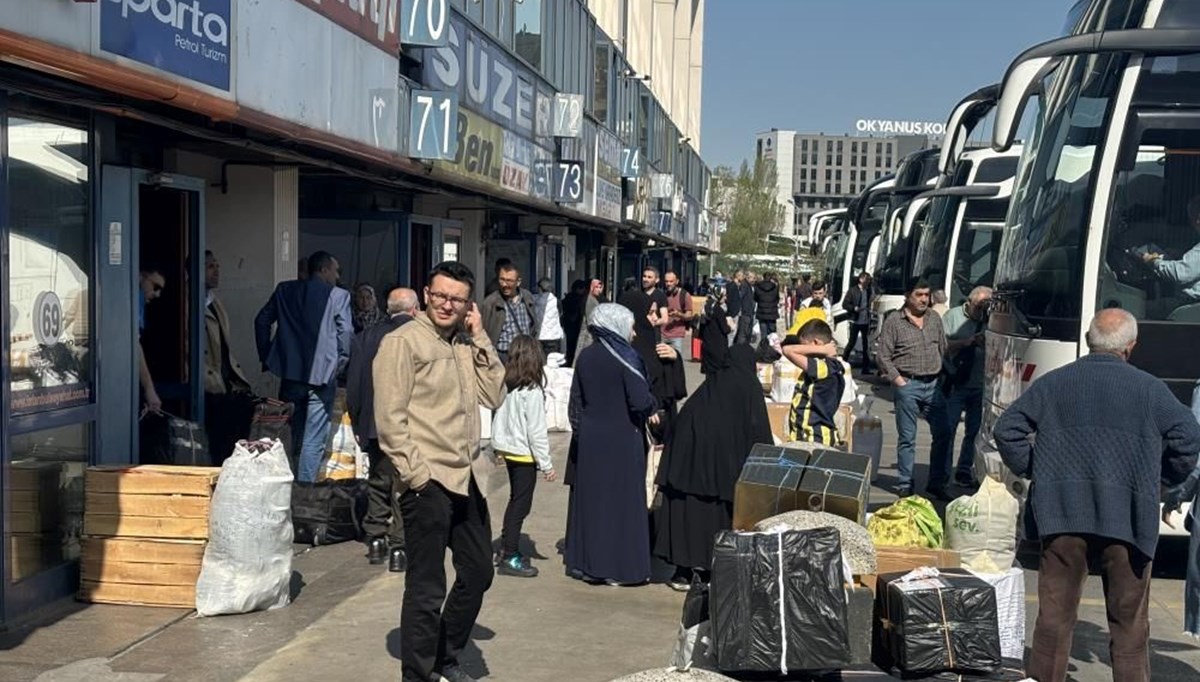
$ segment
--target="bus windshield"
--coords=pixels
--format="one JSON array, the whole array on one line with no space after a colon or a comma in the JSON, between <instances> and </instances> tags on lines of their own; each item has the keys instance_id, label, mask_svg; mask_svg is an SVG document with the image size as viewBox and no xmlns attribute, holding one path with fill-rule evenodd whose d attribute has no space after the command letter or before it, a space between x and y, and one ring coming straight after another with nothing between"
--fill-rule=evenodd
<instances>
[{"instance_id":1,"label":"bus windshield","mask_svg":"<svg viewBox=\"0 0 1200 682\"><path fill-rule=\"evenodd\" d=\"M896 222L896 229L885 233L881 241L877 267L874 276L877 293L885 295L903 295L907 278L911 272L910 265L916 245L921 237L921 226L929 210L930 202L923 200L913 202L907 210L917 212L910 219L906 216ZM910 232L907 236L903 232L904 222L910 222Z\"/></svg>"},{"instance_id":2,"label":"bus windshield","mask_svg":"<svg viewBox=\"0 0 1200 682\"><path fill-rule=\"evenodd\" d=\"M997 295L1010 302L1020 314L1004 320L1027 319L1031 324L995 329L1003 333L1027 335L1036 324L1042 337L1068 341L1078 340L1082 302L1083 247L1086 236L1086 224L1111 108L1128 56L1119 54L1081 56L1065 61L1051 78L1044 106L1025 149L996 269Z\"/></svg>"}]
</instances>

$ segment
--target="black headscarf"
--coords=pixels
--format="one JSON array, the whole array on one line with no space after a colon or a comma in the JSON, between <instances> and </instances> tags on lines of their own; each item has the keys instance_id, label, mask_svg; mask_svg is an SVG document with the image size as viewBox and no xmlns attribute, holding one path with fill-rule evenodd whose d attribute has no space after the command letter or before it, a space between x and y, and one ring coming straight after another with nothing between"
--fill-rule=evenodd
<instances>
[{"instance_id":1,"label":"black headscarf","mask_svg":"<svg viewBox=\"0 0 1200 682\"><path fill-rule=\"evenodd\" d=\"M681 493L732 502L735 484L752 446L757 443L774 443L761 385L755 374L754 351L748 344L740 344L730 348L727 342L727 327L720 316L707 317L700 328L703 341L702 364L708 368L705 381L685 403L676 420L671 436L666 444L658 478L659 485Z\"/></svg>"},{"instance_id":2,"label":"black headscarf","mask_svg":"<svg viewBox=\"0 0 1200 682\"><path fill-rule=\"evenodd\" d=\"M686 382L682 357L669 362L658 357L656 347L661 339L660 329L653 326L648 319L648 315L654 303L652 298L640 289L623 292L618 302L633 312L635 336L631 344L639 352L647 369L653 392L662 407L670 409L667 404L687 397Z\"/></svg>"}]
</instances>

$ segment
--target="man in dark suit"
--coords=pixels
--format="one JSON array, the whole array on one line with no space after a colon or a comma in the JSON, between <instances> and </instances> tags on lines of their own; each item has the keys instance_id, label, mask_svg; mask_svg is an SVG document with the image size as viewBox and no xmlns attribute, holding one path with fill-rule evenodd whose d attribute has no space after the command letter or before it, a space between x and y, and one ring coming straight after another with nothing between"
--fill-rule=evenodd
<instances>
[{"instance_id":1,"label":"man in dark suit","mask_svg":"<svg viewBox=\"0 0 1200 682\"><path fill-rule=\"evenodd\" d=\"M388 320L369 328L354 340L347 372L346 393L347 410L357 439L365 448L369 458L368 493L368 510L363 522L368 548L368 559L371 564L380 564L387 560L391 572L401 572L406 568L405 539L395 482L395 468L390 458L384 455L380 447L374 417L374 388L372 370L374 361L383 338L412 320L419 308L416 291L406 288L395 288L389 293L387 301Z\"/></svg>"},{"instance_id":2,"label":"man in dark suit","mask_svg":"<svg viewBox=\"0 0 1200 682\"><path fill-rule=\"evenodd\" d=\"M281 282L255 319L256 346L263 368L281 379L279 398L294 405L292 428L298 460L296 481L313 482L324 457L331 427L331 414L336 391L336 377L348 364L353 334L349 292L336 286L340 270L337 260L330 253L318 251L308 258L308 279Z\"/></svg>"}]
</instances>

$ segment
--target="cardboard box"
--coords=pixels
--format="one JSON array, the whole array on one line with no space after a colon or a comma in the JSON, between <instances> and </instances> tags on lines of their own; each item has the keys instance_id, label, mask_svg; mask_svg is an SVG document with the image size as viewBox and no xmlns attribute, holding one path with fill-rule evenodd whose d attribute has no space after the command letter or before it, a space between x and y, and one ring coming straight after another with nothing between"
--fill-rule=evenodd
<instances>
[{"instance_id":1,"label":"cardboard box","mask_svg":"<svg viewBox=\"0 0 1200 682\"><path fill-rule=\"evenodd\" d=\"M821 450L813 453L799 489L802 494L803 509L811 511L822 511L837 515L864 525L869 498L871 473L871 463L869 457L833 450Z\"/></svg>"},{"instance_id":2,"label":"cardboard box","mask_svg":"<svg viewBox=\"0 0 1200 682\"><path fill-rule=\"evenodd\" d=\"M791 407L790 403L777 403L767 401L767 410L772 433L778 438L781 443L785 443L789 441L788 417Z\"/></svg>"},{"instance_id":3,"label":"cardboard box","mask_svg":"<svg viewBox=\"0 0 1200 682\"><path fill-rule=\"evenodd\" d=\"M753 447L744 465L735 489L733 529L748 531L759 521L784 512L801 508L799 488L805 468L811 457L808 449L787 448L760 444Z\"/></svg>"},{"instance_id":4,"label":"cardboard box","mask_svg":"<svg viewBox=\"0 0 1200 682\"><path fill-rule=\"evenodd\" d=\"M876 547L877 573L857 577L862 584L875 590L878 575L893 573L908 572L920 567L929 566L941 569L953 569L961 567L961 556L957 551L945 549L931 549L888 547Z\"/></svg>"}]
</instances>

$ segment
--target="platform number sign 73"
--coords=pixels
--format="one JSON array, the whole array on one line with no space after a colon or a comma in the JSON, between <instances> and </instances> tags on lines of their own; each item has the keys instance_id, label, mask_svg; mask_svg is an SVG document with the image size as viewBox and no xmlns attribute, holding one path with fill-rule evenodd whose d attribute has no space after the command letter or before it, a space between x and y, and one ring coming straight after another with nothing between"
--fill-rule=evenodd
<instances>
[{"instance_id":1,"label":"platform number sign 73","mask_svg":"<svg viewBox=\"0 0 1200 682\"><path fill-rule=\"evenodd\" d=\"M435 160L453 160L457 154L458 137L456 133L458 114L458 93L428 90L412 90L410 97L409 130L410 154L413 158Z\"/></svg>"},{"instance_id":2,"label":"platform number sign 73","mask_svg":"<svg viewBox=\"0 0 1200 682\"><path fill-rule=\"evenodd\" d=\"M555 163L553 178L553 200L560 203L580 203L583 199L583 187L584 171L583 162L579 161L560 160Z\"/></svg>"},{"instance_id":3,"label":"platform number sign 73","mask_svg":"<svg viewBox=\"0 0 1200 682\"><path fill-rule=\"evenodd\" d=\"M403 0L401 44L408 46L444 47L448 42L449 8L449 0Z\"/></svg>"}]
</instances>

